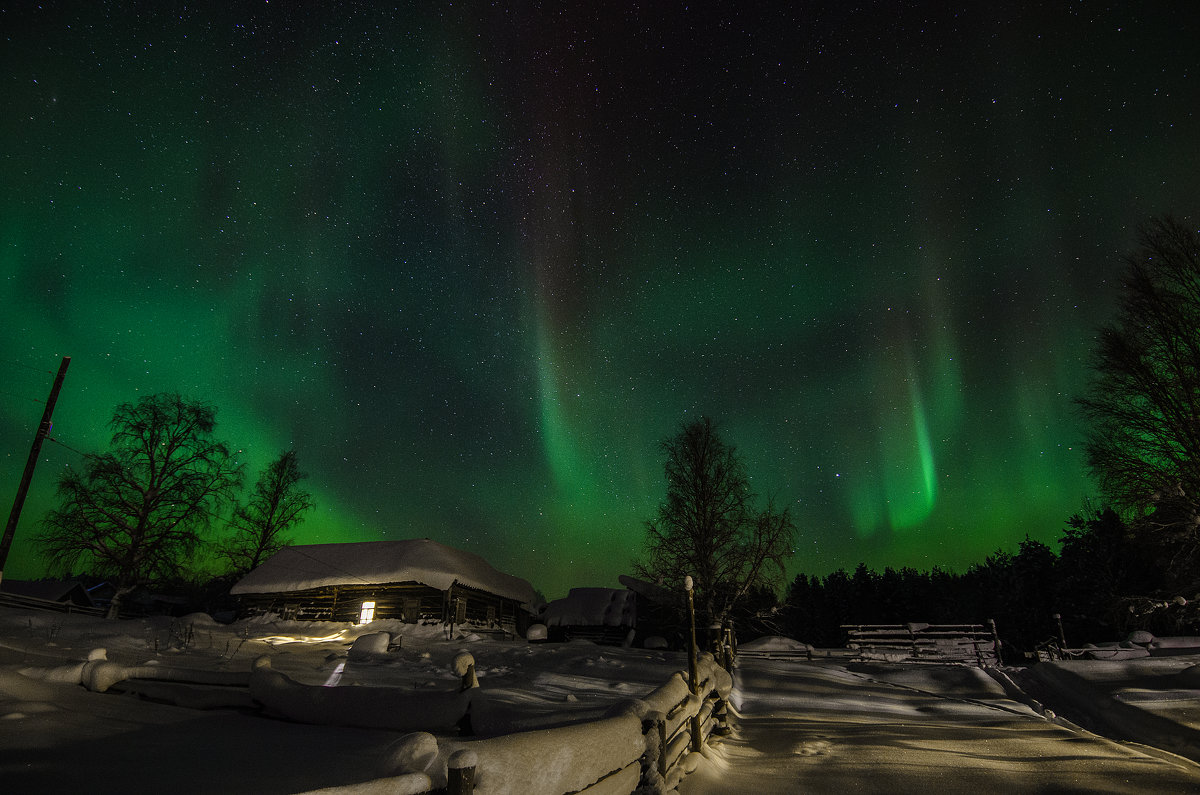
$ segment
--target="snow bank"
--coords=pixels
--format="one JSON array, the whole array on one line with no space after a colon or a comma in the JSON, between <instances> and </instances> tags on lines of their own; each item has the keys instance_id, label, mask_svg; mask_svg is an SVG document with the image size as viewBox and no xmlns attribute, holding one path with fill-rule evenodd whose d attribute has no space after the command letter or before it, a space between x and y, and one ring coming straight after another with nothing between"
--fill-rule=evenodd
<instances>
[{"instance_id":1,"label":"snow bank","mask_svg":"<svg viewBox=\"0 0 1200 795\"><path fill-rule=\"evenodd\" d=\"M1189 667L1182 670L1166 661L1146 659L1130 662L1069 661L1046 662L1014 672L1017 683L1046 706L1073 722L1113 739L1128 740L1158 748L1200 762L1200 729L1191 725L1196 681ZM1172 709L1173 702L1183 704L1183 709Z\"/></svg>"},{"instance_id":2,"label":"snow bank","mask_svg":"<svg viewBox=\"0 0 1200 795\"><path fill-rule=\"evenodd\" d=\"M452 754L464 750L473 751L477 757L474 791L480 795L499 795L503 793L520 793L524 795L560 795L581 790L611 773L618 773L608 784L611 790L597 789L588 792L629 792L636 788L641 772L639 761L646 749L641 720L631 709L618 715L592 722L557 728L534 731L475 741L442 741L437 773L441 778Z\"/></svg>"},{"instance_id":3,"label":"snow bank","mask_svg":"<svg viewBox=\"0 0 1200 795\"><path fill-rule=\"evenodd\" d=\"M767 636L738 645L739 651L760 652L797 652L810 653L814 650L810 645L793 639L780 636Z\"/></svg>"},{"instance_id":4,"label":"snow bank","mask_svg":"<svg viewBox=\"0 0 1200 795\"><path fill-rule=\"evenodd\" d=\"M424 795L435 788L429 776L422 773L409 773L397 776L377 779L363 783L343 786L338 786L306 791L298 795Z\"/></svg>"},{"instance_id":5,"label":"snow bank","mask_svg":"<svg viewBox=\"0 0 1200 795\"><path fill-rule=\"evenodd\" d=\"M249 674L242 672L235 672L187 669L160 665L148 665L127 666L105 660L92 660L84 664L81 683L93 692L103 692L114 685L130 679L148 679L183 683L234 686L246 686L249 681Z\"/></svg>"},{"instance_id":6,"label":"snow bank","mask_svg":"<svg viewBox=\"0 0 1200 795\"><path fill-rule=\"evenodd\" d=\"M1156 637L1147 645L1151 649L1200 649L1200 637L1170 637L1160 638Z\"/></svg>"},{"instance_id":7,"label":"snow bank","mask_svg":"<svg viewBox=\"0 0 1200 795\"><path fill-rule=\"evenodd\" d=\"M262 704L271 714L302 723L388 729L403 731L452 731L467 713L470 703L470 692L415 692L393 688L349 686L345 687L325 687L300 684L284 674L271 670L269 658L258 659L249 678L251 700Z\"/></svg>"},{"instance_id":8,"label":"snow bank","mask_svg":"<svg viewBox=\"0 0 1200 795\"><path fill-rule=\"evenodd\" d=\"M18 673L30 679L46 682L77 684L82 683L83 670L86 664L84 661L78 663L55 666L29 666L18 669Z\"/></svg>"},{"instance_id":9,"label":"snow bank","mask_svg":"<svg viewBox=\"0 0 1200 795\"><path fill-rule=\"evenodd\" d=\"M246 672L233 672L183 668L153 664L137 665L125 665L106 660L105 649L94 649L89 653L87 661L57 666L33 666L21 668L18 672L25 677L41 681L82 685L94 692L104 692L116 684L133 679L146 679L180 683L231 686L247 686L250 675Z\"/></svg>"},{"instance_id":10,"label":"snow bank","mask_svg":"<svg viewBox=\"0 0 1200 795\"><path fill-rule=\"evenodd\" d=\"M1140 630L1129 633L1125 643L1120 645L1127 647L1133 645L1148 649L1151 655L1160 656L1200 653L1200 637L1191 636L1169 637L1156 637L1148 631ZM1102 647L1109 645L1101 643Z\"/></svg>"}]
</instances>

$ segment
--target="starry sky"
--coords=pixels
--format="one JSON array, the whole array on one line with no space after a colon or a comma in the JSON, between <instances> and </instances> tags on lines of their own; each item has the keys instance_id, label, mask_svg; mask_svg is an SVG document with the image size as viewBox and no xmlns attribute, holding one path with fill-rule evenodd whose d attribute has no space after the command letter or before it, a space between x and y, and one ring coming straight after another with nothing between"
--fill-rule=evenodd
<instances>
[{"instance_id":1,"label":"starry sky","mask_svg":"<svg viewBox=\"0 0 1200 795\"><path fill-rule=\"evenodd\" d=\"M295 447L318 506L294 534L299 543L428 537L477 553L555 598L574 585L615 586L642 548L645 521L665 494L660 443L695 416L710 415L743 456L756 491L791 506L800 533L790 572L820 574L857 565L961 569L1027 536L1050 543L1093 489L1084 470L1073 398L1081 392L1095 327L1112 315L1120 264L1142 220L1161 213L1196 219L1200 182L1198 15L1191 3L835 3L586 3L417 3L386 9L367 2L0 3L0 363L0 481L6 501L15 490L60 357L72 359L5 575L32 578L43 570L30 542L63 469L107 445L114 406L170 390L217 405L219 429L253 474L284 449Z\"/></svg>"}]
</instances>

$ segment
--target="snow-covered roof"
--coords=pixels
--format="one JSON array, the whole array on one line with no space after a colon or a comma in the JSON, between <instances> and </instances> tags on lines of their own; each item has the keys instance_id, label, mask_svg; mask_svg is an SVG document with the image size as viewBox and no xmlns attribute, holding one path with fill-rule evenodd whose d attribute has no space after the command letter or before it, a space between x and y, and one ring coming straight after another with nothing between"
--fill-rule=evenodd
<instances>
[{"instance_id":1,"label":"snow-covered roof","mask_svg":"<svg viewBox=\"0 0 1200 795\"><path fill-rule=\"evenodd\" d=\"M548 605L544 618L547 626L634 626L636 622L636 594L630 590L591 587L587 588L571 588L567 597L551 601Z\"/></svg>"},{"instance_id":2,"label":"snow-covered roof","mask_svg":"<svg viewBox=\"0 0 1200 795\"><path fill-rule=\"evenodd\" d=\"M28 581L4 579L0 584L0 590L18 595L56 602L72 602L78 605L92 605L92 601L82 584L74 580L44 580Z\"/></svg>"},{"instance_id":3,"label":"snow-covered roof","mask_svg":"<svg viewBox=\"0 0 1200 795\"><path fill-rule=\"evenodd\" d=\"M523 603L530 603L534 598L534 589L526 580L498 571L477 555L450 547L428 539L288 546L283 549L246 575L230 589L233 594L270 593L300 591L329 586L416 582L444 591L455 583L485 591Z\"/></svg>"},{"instance_id":4,"label":"snow-covered roof","mask_svg":"<svg viewBox=\"0 0 1200 795\"><path fill-rule=\"evenodd\" d=\"M659 604L677 604L682 600L679 593L673 592L661 585L653 583L628 575L621 575L617 578L621 584L652 602Z\"/></svg>"}]
</instances>

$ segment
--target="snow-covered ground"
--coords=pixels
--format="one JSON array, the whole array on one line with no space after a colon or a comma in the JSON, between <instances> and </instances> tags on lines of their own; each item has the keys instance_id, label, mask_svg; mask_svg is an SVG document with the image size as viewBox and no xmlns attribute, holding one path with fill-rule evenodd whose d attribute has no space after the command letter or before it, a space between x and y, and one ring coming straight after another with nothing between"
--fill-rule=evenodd
<instances>
[{"instance_id":1,"label":"snow-covered ground","mask_svg":"<svg viewBox=\"0 0 1200 795\"><path fill-rule=\"evenodd\" d=\"M772 793L819 792L926 793L930 791L986 793L997 792L1179 793L1200 791L1200 768L1189 758L1131 742L1118 742L1088 731L1026 695L1016 684L1037 671L989 671L969 666L866 663L819 657L805 662L741 658L735 680L735 704L741 713L734 736L715 748L678 789L686 795L739 792ZM1070 671L1070 677L1048 676L1060 689L1041 691L1044 699L1085 705L1088 713L1104 714L1117 702L1103 696L1093 677L1095 662L1038 665L1038 669ZM1162 692L1132 669L1129 680L1148 706L1168 707L1186 697L1193 711L1200 702L1200 688L1185 694L1174 685ZM1200 759L1194 729L1175 723L1174 750ZM1102 663L1105 678L1116 670L1113 663ZM1123 736L1137 739L1126 725ZM1191 720L1182 710L1172 715ZM1174 671L1189 663L1173 662Z\"/></svg>"},{"instance_id":2,"label":"snow-covered ground","mask_svg":"<svg viewBox=\"0 0 1200 795\"><path fill-rule=\"evenodd\" d=\"M687 664L683 653L602 647L586 643L538 644L458 633L448 640L441 629L379 621L367 626L254 622L221 626L204 617L115 621L0 608L0 780L3 792L296 792L365 782L402 772L413 751L400 730L295 723L262 715L241 684L182 684L146 678L156 668L200 672L211 681L248 677L254 660L268 655L271 669L303 684L397 688L415 693L454 694L462 680L453 663L465 651L473 656L482 696L472 704L472 726L483 736L601 718L617 702L646 695ZM680 786L681 792L912 791L920 790L1144 792L1200 791L1200 670L1198 657L1059 663L989 673L970 667L855 662L843 653L806 650L795 643L788 658L742 655L735 681L734 704L740 715L734 734L707 752ZM101 648L112 669L140 675L102 693L81 686L80 669ZM351 650L356 637L391 632L390 651L367 637Z\"/></svg>"}]
</instances>

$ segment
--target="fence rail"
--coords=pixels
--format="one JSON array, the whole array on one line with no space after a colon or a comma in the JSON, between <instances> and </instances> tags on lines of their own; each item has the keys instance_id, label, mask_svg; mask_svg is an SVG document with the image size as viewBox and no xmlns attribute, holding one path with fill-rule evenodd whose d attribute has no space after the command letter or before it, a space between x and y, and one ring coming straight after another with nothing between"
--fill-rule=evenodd
<instances>
[{"instance_id":1,"label":"fence rail","mask_svg":"<svg viewBox=\"0 0 1200 795\"><path fill-rule=\"evenodd\" d=\"M107 612L102 608L75 605L69 602L59 602L5 592L0 592L0 606L6 606L93 616L104 616Z\"/></svg>"},{"instance_id":2,"label":"fence rail","mask_svg":"<svg viewBox=\"0 0 1200 795\"><path fill-rule=\"evenodd\" d=\"M998 638L994 621L989 620L987 625L971 624L955 624L935 625L920 623L897 625L842 625L841 629L847 633L847 648L858 650L861 655L868 658L920 660L942 662L974 662L979 665L998 664L1000 659Z\"/></svg>"}]
</instances>

